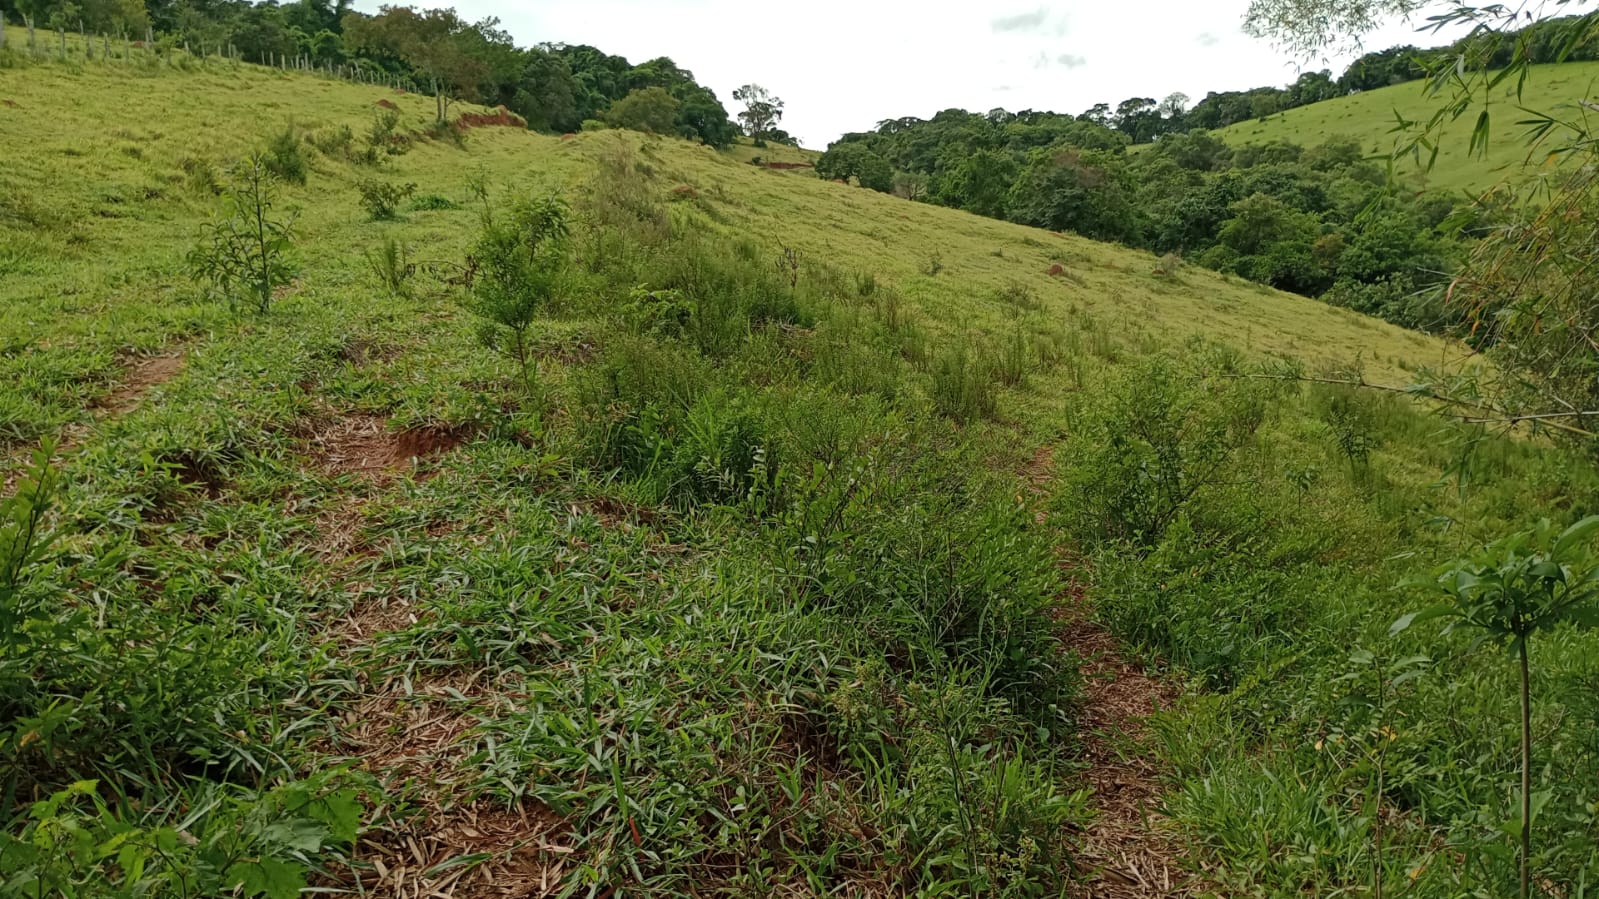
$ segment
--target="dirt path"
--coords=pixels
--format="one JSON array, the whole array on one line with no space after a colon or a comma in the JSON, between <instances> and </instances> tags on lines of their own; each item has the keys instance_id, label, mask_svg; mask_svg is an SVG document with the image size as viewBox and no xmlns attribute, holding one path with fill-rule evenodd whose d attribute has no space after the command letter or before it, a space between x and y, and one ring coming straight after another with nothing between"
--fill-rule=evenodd
<instances>
[{"instance_id":1,"label":"dirt path","mask_svg":"<svg viewBox=\"0 0 1599 899\"><path fill-rule=\"evenodd\" d=\"M1079 720L1083 742L1084 778L1093 789L1092 806L1096 815L1086 831L1077 860L1084 880L1078 895L1095 899L1136 899L1193 895L1191 879L1181 863L1182 849L1164 828L1160 814L1160 770L1149 743L1148 719L1155 712L1172 707L1177 691L1123 656L1113 635L1096 623L1082 583L1075 577L1081 563L1063 548L1059 563L1070 584L1057 607L1061 643L1082 659L1083 697ZM1024 474L1036 496L1044 495L1053 473L1052 446L1040 449L1025 466ZM1047 513L1039 510L1037 522L1044 525Z\"/></svg>"},{"instance_id":2,"label":"dirt path","mask_svg":"<svg viewBox=\"0 0 1599 899\"><path fill-rule=\"evenodd\" d=\"M387 669L375 648L388 636L418 623L427 613L398 597L368 594L330 622L323 634L330 649L358 667L358 691L344 708L337 745L326 747L331 756L350 759L381 782L395 804L377 808L366 823L354 853L355 868L330 884L374 897L486 897L538 897L555 895L573 850L562 844L561 821L533 800L513 807L474 798L465 760L473 745L469 737L476 723L517 692L515 684L494 682L482 667L468 667L439 674ZM367 520L385 502L387 488L402 480L431 477L434 458L461 445L464 435L432 429L392 430L387 419L360 414L337 417L307 442L308 461L319 473L353 479L352 490L317 515L317 555L324 561L321 589L360 593L382 552L363 534Z\"/></svg>"},{"instance_id":3,"label":"dirt path","mask_svg":"<svg viewBox=\"0 0 1599 899\"><path fill-rule=\"evenodd\" d=\"M151 390L172 380L184 370L187 348L177 344L159 355L135 358L128 362L123 379L106 395L89 406L93 416L92 422L70 424L57 437L57 444L53 460L57 464L69 453L78 447L96 424L121 417L136 410ZM36 442L13 448L0 462L0 496L12 495L38 447Z\"/></svg>"}]
</instances>

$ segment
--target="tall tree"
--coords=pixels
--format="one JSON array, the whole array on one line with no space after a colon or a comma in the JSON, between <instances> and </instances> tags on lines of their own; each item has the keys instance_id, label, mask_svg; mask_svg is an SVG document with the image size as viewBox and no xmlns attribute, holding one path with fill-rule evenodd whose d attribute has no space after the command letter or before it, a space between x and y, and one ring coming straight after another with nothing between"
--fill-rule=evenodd
<instances>
[{"instance_id":1,"label":"tall tree","mask_svg":"<svg viewBox=\"0 0 1599 899\"><path fill-rule=\"evenodd\" d=\"M759 84L749 83L732 92L734 100L744 104L744 110L738 113L738 118L757 147L764 147L766 136L783 117L784 101L773 95Z\"/></svg>"},{"instance_id":2,"label":"tall tree","mask_svg":"<svg viewBox=\"0 0 1599 899\"><path fill-rule=\"evenodd\" d=\"M412 7L382 6L378 15L347 14L344 19L345 44L352 51L399 59L417 71L435 93L437 122L445 122L452 92L467 100L476 99L480 88L490 75L489 67L484 59L469 52L468 43L484 39L452 9L430 9L419 11Z\"/></svg>"}]
</instances>

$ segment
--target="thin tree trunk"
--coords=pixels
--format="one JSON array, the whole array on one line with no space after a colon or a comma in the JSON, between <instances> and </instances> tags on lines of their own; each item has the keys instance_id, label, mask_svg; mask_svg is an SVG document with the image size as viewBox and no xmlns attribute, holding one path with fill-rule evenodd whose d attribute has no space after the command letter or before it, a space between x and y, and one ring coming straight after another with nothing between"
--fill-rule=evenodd
<instances>
[{"instance_id":1,"label":"thin tree trunk","mask_svg":"<svg viewBox=\"0 0 1599 899\"><path fill-rule=\"evenodd\" d=\"M1519 645L1521 732L1521 823L1519 873L1521 899L1530 899L1531 789L1531 753L1530 667L1527 635L1522 635Z\"/></svg>"}]
</instances>

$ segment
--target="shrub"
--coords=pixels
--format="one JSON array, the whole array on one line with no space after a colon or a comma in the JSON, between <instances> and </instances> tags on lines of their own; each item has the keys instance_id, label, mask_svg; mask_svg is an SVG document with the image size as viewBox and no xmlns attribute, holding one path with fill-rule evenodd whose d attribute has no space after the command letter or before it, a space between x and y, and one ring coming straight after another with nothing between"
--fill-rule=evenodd
<instances>
[{"instance_id":1,"label":"shrub","mask_svg":"<svg viewBox=\"0 0 1599 899\"><path fill-rule=\"evenodd\" d=\"M383 109L374 113L373 119L368 128L366 136L366 143L370 146L387 151L392 145L400 117L396 110Z\"/></svg>"},{"instance_id":2,"label":"shrub","mask_svg":"<svg viewBox=\"0 0 1599 899\"><path fill-rule=\"evenodd\" d=\"M400 204L416 190L415 183L398 184L374 179L362 179L356 185L371 221L388 221L396 218Z\"/></svg>"},{"instance_id":3,"label":"shrub","mask_svg":"<svg viewBox=\"0 0 1599 899\"><path fill-rule=\"evenodd\" d=\"M1028 344L1025 336L1019 328L1009 338L1002 342L990 362L993 378L1006 387L1017 387L1022 385L1026 378L1028 359Z\"/></svg>"},{"instance_id":4,"label":"shrub","mask_svg":"<svg viewBox=\"0 0 1599 899\"><path fill-rule=\"evenodd\" d=\"M434 120L426 128L425 134L430 139L449 142L458 148L464 148L466 143L465 130L450 122Z\"/></svg>"},{"instance_id":5,"label":"shrub","mask_svg":"<svg viewBox=\"0 0 1599 899\"><path fill-rule=\"evenodd\" d=\"M207 160L191 157L185 157L180 161L179 165L185 176L185 187L192 192L212 196L219 195L223 189L219 181L215 166Z\"/></svg>"},{"instance_id":6,"label":"shrub","mask_svg":"<svg viewBox=\"0 0 1599 899\"><path fill-rule=\"evenodd\" d=\"M533 359L530 330L540 310L559 297L564 289L569 264L567 206L557 195L538 199L514 198L499 212L486 204L473 254L481 272L474 283L468 307L481 321L480 340L488 348L500 350L516 361L529 394L536 390L536 365Z\"/></svg>"},{"instance_id":7,"label":"shrub","mask_svg":"<svg viewBox=\"0 0 1599 899\"><path fill-rule=\"evenodd\" d=\"M1042 308L1042 304L1033 288L1025 283L1013 280L1008 283L998 291L998 296L1001 301L1023 310L1037 310Z\"/></svg>"},{"instance_id":8,"label":"shrub","mask_svg":"<svg viewBox=\"0 0 1599 899\"><path fill-rule=\"evenodd\" d=\"M1147 547L1154 544L1196 494L1217 480L1235 452L1250 442L1264 418L1264 395L1252 382L1232 381L1213 382L1187 376L1161 360L1141 364L1107 392L1079 426L1073 446L1077 462L1062 480L1064 489L1060 506L1081 540L1127 540Z\"/></svg>"},{"instance_id":9,"label":"shrub","mask_svg":"<svg viewBox=\"0 0 1599 899\"><path fill-rule=\"evenodd\" d=\"M434 194L426 194L414 198L407 207L413 211L434 211L460 209L459 204L445 197Z\"/></svg>"},{"instance_id":10,"label":"shrub","mask_svg":"<svg viewBox=\"0 0 1599 899\"><path fill-rule=\"evenodd\" d=\"M203 229L200 242L188 255L189 267L196 278L205 281L233 307L247 296L259 313L266 313L270 309L275 289L289 282L292 272L288 259L293 237L293 216L283 217L275 214L275 181L264 154L256 153L236 171L234 181L225 192L223 213Z\"/></svg>"},{"instance_id":11,"label":"shrub","mask_svg":"<svg viewBox=\"0 0 1599 899\"><path fill-rule=\"evenodd\" d=\"M606 110L604 117L608 124L614 127L656 134L671 134L675 132L677 113L680 103L662 87L646 87L634 90L626 96L617 100Z\"/></svg>"},{"instance_id":12,"label":"shrub","mask_svg":"<svg viewBox=\"0 0 1599 899\"><path fill-rule=\"evenodd\" d=\"M346 123L335 128L316 132L307 137L307 141L317 150L325 156L332 157L350 157L355 137L354 132Z\"/></svg>"},{"instance_id":13,"label":"shrub","mask_svg":"<svg viewBox=\"0 0 1599 899\"><path fill-rule=\"evenodd\" d=\"M307 179L307 165L301 147L301 141L291 123L271 139L263 158L267 170L278 179L304 185Z\"/></svg>"}]
</instances>

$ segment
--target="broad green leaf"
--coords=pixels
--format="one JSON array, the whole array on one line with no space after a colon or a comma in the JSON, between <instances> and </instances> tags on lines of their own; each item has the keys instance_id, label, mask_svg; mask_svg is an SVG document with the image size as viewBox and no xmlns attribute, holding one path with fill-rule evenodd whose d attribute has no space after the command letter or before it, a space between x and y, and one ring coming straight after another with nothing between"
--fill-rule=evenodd
<instances>
[{"instance_id":1,"label":"broad green leaf","mask_svg":"<svg viewBox=\"0 0 1599 899\"><path fill-rule=\"evenodd\" d=\"M358 834L363 809L354 789L345 788L325 795L308 806L308 813L328 826L330 838L335 842L352 843Z\"/></svg>"},{"instance_id":2,"label":"broad green leaf","mask_svg":"<svg viewBox=\"0 0 1599 899\"><path fill-rule=\"evenodd\" d=\"M1599 531L1599 515L1587 517L1570 526L1558 536L1551 553L1557 558L1563 557L1572 548L1591 539L1595 533Z\"/></svg>"},{"instance_id":3,"label":"broad green leaf","mask_svg":"<svg viewBox=\"0 0 1599 899\"><path fill-rule=\"evenodd\" d=\"M269 899L296 899L305 886L304 874L299 866L268 857L264 857L257 861L247 861L235 862L227 871L227 879L237 887L242 887L245 896L265 895Z\"/></svg>"},{"instance_id":4,"label":"broad green leaf","mask_svg":"<svg viewBox=\"0 0 1599 899\"><path fill-rule=\"evenodd\" d=\"M1453 614L1453 607L1446 603L1440 603L1419 611L1405 614L1395 621L1389 630L1389 636L1396 636L1413 625Z\"/></svg>"}]
</instances>

